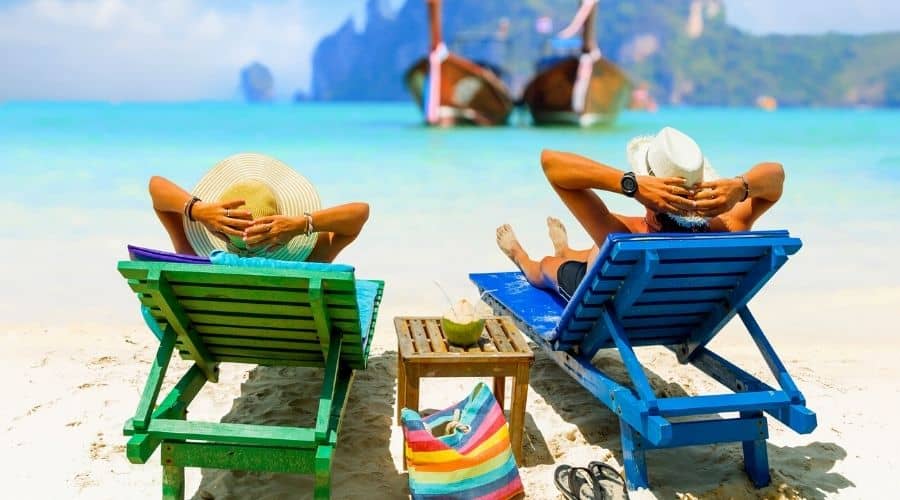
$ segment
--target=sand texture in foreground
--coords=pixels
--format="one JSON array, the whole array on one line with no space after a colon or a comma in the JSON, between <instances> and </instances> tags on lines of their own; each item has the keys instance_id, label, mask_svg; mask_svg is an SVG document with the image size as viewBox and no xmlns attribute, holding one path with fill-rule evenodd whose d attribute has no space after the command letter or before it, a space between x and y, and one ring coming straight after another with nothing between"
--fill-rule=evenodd
<instances>
[{"instance_id":1,"label":"sand texture in foreground","mask_svg":"<svg viewBox=\"0 0 900 500\"><path fill-rule=\"evenodd\" d=\"M3 331L0 376L11 393L0 411L0 457L5 468L5 491L13 498L154 498L160 495L161 470L157 453L146 466L127 463L121 424L133 414L156 344L149 332L135 326L115 332L108 327L41 330L24 327ZM886 425L897 399L897 345L848 350L839 346L808 342L783 345L780 352L819 418L819 428L811 435L799 436L770 419L769 456L773 479L771 487L755 491L742 471L740 445L734 444L655 451L647 456L653 492L641 491L634 498L873 498L896 488L898 438ZM525 466L520 469L529 499L557 499L551 475L558 464L585 465L592 460L603 460L619 468L622 461L617 418L539 351L531 375L526 421ZM403 498L406 494L406 477L401 468L401 433L393 423L396 375L395 337L387 314L380 321L368 370L358 372L351 391L335 462L333 488L336 499ZM220 384L208 384L192 406L188 419L311 426L319 386L320 370L224 365ZM311 477L188 469L187 492L197 499L265 499L310 497L312 487ZM715 383L691 367L680 366L666 350L652 348L638 351L657 394L671 396L722 391ZM422 386L422 408L441 408L464 396L476 379L425 379ZM727 357L765 378L765 366L751 348L743 346L724 350ZM624 369L614 351L598 354L594 364L624 381ZM173 362L169 383L188 366L185 361Z\"/></svg>"}]
</instances>

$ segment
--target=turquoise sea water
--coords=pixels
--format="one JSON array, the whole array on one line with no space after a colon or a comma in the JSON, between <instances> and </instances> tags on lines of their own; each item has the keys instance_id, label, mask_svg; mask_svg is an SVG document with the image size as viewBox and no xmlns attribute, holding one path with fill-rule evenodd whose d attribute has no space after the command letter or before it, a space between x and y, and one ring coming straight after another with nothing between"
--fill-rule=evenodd
<instances>
[{"instance_id":1,"label":"turquoise sea water","mask_svg":"<svg viewBox=\"0 0 900 500\"><path fill-rule=\"evenodd\" d=\"M434 203L458 202L460 189L485 195L500 184L540 194L545 186L520 183L533 178L542 147L575 151L615 165L624 166L624 144L634 135L651 133L668 124L692 134L723 175L739 173L755 161L773 159L787 165L793 201L836 208L895 207L894 201L878 196L900 184L900 111L787 110L774 113L737 109L670 109L654 114L625 113L613 128L586 130L516 126L502 128L435 130L421 127L418 111L409 104L325 104L258 106L235 104L72 104L10 103L0 106L0 181L17 186L8 199L23 202L53 189L61 196L52 202L103 208L135 207L147 201L132 195L155 172L191 186L207 167L233 152L255 150L279 157L312 179L324 193L333 190L364 197L397 196L409 192L428 193Z\"/></svg>"},{"instance_id":2,"label":"turquoise sea water","mask_svg":"<svg viewBox=\"0 0 900 500\"><path fill-rule=\"evenodd\" d=\"M457 295L467 290L465 272L510 267L493 245L493 227L510 221L533 254L547 253L545 216L562 216L576 245L588 242L544 181L538 159L542 148L574 151L624 169L626 141L634 135L653 133L668 124L693 135L721 175L737 175L760 160L782 161L788 174L785 197L758 227L785 227L803 238L806 246L790 290L834 290L895 287L900 279L896 259L900 185L900 112L877 110L785 110L774 113L741 109L666 109L654 114L624 113L613 128L588 130L530 127L522 124L492 129L429 129L422 127L419 112L409 103L376 104L360 103L254 106L226 103L166 104L0 103L0 204L8 219L0 228L7 275L58 282L58 290L49 292L39 284L23 284L19 293L6 298L1 312L21 322L36 319L28 303L50 297L58 306L58 316L98 310L116 319L126 291L115 275L114 263L127 242L164 247L168 244L150 209L145 183L150 175L160 174L189 187L215 162L238 151L257 151L283 159L315 183L325 204L364 199L372 204L372 217L361 240L344 255L367 276L385 278L399 285L386 297L403 303L439 295L431 281L438 280ZM642 212L633 201L618 197L610 203L615 210L636 214ZM11 261L37 264L41 271L27 272ZM846 271L846 259L862 265L859 272Z\"/></svg>"}]
</instances>

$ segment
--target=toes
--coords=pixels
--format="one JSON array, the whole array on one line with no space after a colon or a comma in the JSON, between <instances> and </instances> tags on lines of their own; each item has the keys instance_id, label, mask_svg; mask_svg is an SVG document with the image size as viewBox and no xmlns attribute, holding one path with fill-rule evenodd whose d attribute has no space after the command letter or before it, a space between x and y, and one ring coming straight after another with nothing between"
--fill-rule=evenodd
<instances>
[{"instance_id":1,"label":"toes","mask_svg":"<svg viewBox=\"0 0 900 500\"><path fill-rule=\"evenodd\" d=\"M514 239L511 226L508 224L504 224L497 228L496 235L497 243L502 246L507 246L510 244L510 240Z\"/></svg>"}]
</instances>

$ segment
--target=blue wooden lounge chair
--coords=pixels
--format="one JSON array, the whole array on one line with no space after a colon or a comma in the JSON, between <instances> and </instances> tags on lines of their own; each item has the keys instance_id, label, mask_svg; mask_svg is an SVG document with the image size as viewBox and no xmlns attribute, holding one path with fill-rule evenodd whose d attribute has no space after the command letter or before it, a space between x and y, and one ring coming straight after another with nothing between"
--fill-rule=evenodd
<instances>
[{"instance_id":1,"label":"blue wooden lounge chair","mask_svg":"<svg viewBox=\"0 0 900 500\"><path fill-rule=\"evenodd\" d=\"M474 274L470 276L496 312L512 316L520 328L535 342L547 350L558 364L619 416L625 471L630 490L648 486L645 456L646 450L727 442L743 442L745 469L757 488L770 483L766 445L768 434L766 413L799 433L810 433L816 426L816 414L806 408L804 399L748 308L747 303L802 244L785 231L689 235L610 235L568 305L558 294L531 287L521 273ZM731 390L732 394L657 398L636 357L633 347L663 345L674 351L681 363L690 363ZM739 315L779 384L778 391L705 347L734 316ZM590 363L594 355L602 348L618 348L634 388L623 387Z\"/></svg>"}]
</instances>

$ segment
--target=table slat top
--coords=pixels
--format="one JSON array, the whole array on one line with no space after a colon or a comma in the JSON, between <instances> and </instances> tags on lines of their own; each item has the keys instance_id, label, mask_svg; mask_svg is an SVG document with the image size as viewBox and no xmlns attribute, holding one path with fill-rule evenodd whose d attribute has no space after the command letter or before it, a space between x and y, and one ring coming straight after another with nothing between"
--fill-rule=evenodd
<instances>
[{"instance_id":1,"label":"table slat top","mask_svg":"<svg viewBox=\"0 0 900 500\"><path fill-rule=\"evenodd\" d=\"M439 317L396 317L394 321L401 356L409 360L436 360L446 361L451 358L458 358L460 362L473 361L485 358L498 361L520 361L524 359L533 359L533 353L512 321L506 317L499 316L486 318L484 331L477 344L466 347L457 346L449 343L443 331Z\"/></svg>"}]
</instances>

